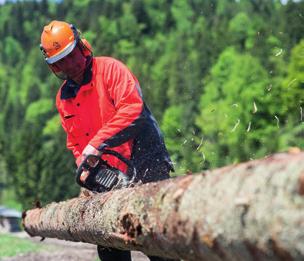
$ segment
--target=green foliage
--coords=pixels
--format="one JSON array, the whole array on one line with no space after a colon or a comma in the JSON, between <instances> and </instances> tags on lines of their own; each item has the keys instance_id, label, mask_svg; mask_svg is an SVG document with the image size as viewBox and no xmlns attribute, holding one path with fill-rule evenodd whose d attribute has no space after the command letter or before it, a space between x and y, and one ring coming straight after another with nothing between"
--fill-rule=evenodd
<instances>
[{"instance_id":1,"label":"green foliage","mask_svg":"<svg viewBox=\"0 0 304 261\"><path fill-rule=\"evenodd\" d=\"M79 187L75 181L75 170L76 166L73 157L67 150L64 145L65 143L65 135L62 130L56 133L52 139L44 142L42 147L41 154L41 169L38 171L41 176L40 182L37 182L37 190L39 193L39 199L43 204L48 203L54 201L60 201L68 198L77 196L79 193Z\"/></svg>"},{"instance_id":2,"label":"green foliage","mask_svg":"<svg viewBox=\"0 0 304 261\"><path fill-rule=\"evenodd\" d=\"M235 43L240 45L242 49L248 48L252 48L253 42L252 37L254 37L255 32L251 20L246 13L242 12L240 12L230 21L229 26L229 31L234 39Z\"/></svg>"},{"instance_id":3,"label":"green foliage","mask_svg":"<svg viewBox=\"0 0 304 261\"><path fill-rule=\"evenodd\" d=\"M0 203L1 205L5 205L6 207L14 209L19 211L23 211L23 209L21 203L17 199L15 193L15 191L13 187L7 187L4 189L0 189ZM3 173L2 174L3 176Z\"/></svg>"},{"instance_id":4,"label":"green foliage","mask_svg":"<svg viewBox=\"0 0 304 261\"><path fill-rule=\"evenodd\" d=\"M174 163L175 169L177 175L184 174L187 170L197 171L201 167L203 156L197 149L197 137L195 136L195 132L189 132L189 128L186 127L185 122L185 115L186 107L182 105L177 106L172 106L167 109L164 114L161 127L166 141L166 145L169 152Z\"/></svg>"},{"instance_id":5,"label":"green foliage","mask_svg":"<svg viewBox=\"0 0 304 261\"><path fill-rule=\"evenodd\" d=\"M303 23L304 5L304 1L302 0L297 2L293 1L288 1L288 2L282 11L282 16L284 19L284 24L281 26L283 27L282 32L285 32L286 36L286 42L288 47L291 48L295 45L303 38L304 32Z\"/></svg>"},{"instance_id":6,"label":"green foliage","mask_svg":"<svg viewBox=\"0 0 304 261\"><path fill-rule=\"evenodd\" d=\"M164 114L161 127L164 133L164 136L166 140L166 144L169 151L177 160L181 160L181 155L180 146L183 141L185 133L181 132L185 130L182 127L182 117L183 107L181 106L172 106L166 110Z\"/></svg>"},{"instance_id":7,"label":"green foliage","mask_svg":"<svg viewBox=\"0 0 304 261\"><path fill-rule=\"evenodd\" d=\"M284 100L288 111L290 110L297 114L297 119L300 120L299 115L300 109L304 107L304 97L303 93L304 87L304 72L303 74L304 68L304 38L300 43L293 48L291 53L290 62L288 68L288 73L286 78L283 82Z\"/></svg>"},{"instance_id":8,"label":"green foliage","mask_svg":"<svg viewBox=\"0 0 304 261\"><path fill-rule=\"evenodd\" d=\"M304 125L303 120L302 122L296 123L287 124L282 133L279 140L279 146L281 149L286 151L288 148L293 147L303 148L304 146L304 138L303 140L304 132Z\"/></svg>"},{"instance_id":9,"label":"green foliage","mask_svg":"<svg viewBox=\"0 0 304 261\"><path fill-rule=\"evenodd\" d=\"M80 8L86 8L88 5L90 1L91 0L75 0L75 6L79 7Z\"/></svg>"},{"instance_id":10,"label":"green foliage","mask_svg":"<svg viewBox=\"0 0 304 261\"><path fill-rule=\"evenodd\" d=\"M47 136L47 135L51 136L54 135L58 135L58 132L59 134L61 128L60 119L59 115L56 115L54 116L46 122L45 127L43 129L42 133Z\"/></svg>"},{"instance_id":11,"label":"green foliage","mask_svg":"<svg viewBox=\"0 0 304 261\"><path fill-rule=\"evenodd\" d=\"M227 48L220 56L217 63L213 66L210 77L206 82L205 91L201 98L200 106L201 110L200 116L197 119L197 125L200 127L205 138L205 144L200 148L205 154L208 163L212 166L216 166L228 164L230 162L237 162L247 160L251 158L260 157L277 149L277 145L270 146L270 142L266 141L278 135L273 115L269 114L269 106L278 102L271 98L266 89L269 80L266 72L260 64L258 60L249 55L243 55L239 54L232 48ZM268 152L264 144L268 144Z\"/></svg>"},{"instance_id":12,"label":"green foliage","mask_svg":"<svg viewBox=\"0 0 304 261\"><path fill-rule=\"evenodd\" d=\"M78 186L75 184L73 160L70 154L68 154L65 147L63 146L65 138L62 132L58 133L50 140L45 138L42 134L41 128L37 124L25 122L14 144L14 152L11 156L13 161L18 163L14 170L15 175L13 177L12 183L15 187L17 197L25 209L31 208L36 201L40 201L44 204L54 201L59 201L71 196L77 196Z\"/></svg>"},{"instance_id":13,"label":"green foliage","mask_svg":"<svg viewBox=\"0 0 304 261\"><path fill-rule=\"evenodd\" d=\"M28 105L25 116L25 120L29 122L39 122L43 121L43 118L52 111L53 105L53 101L50 99L41 99Z\"/></svg>"},{"instance_id":14,"label":"green foliage","mask_svg":"<svg viewBox=\"0 0 304 261\"><path fill-rule=\"evenodd\" d=\"M14 38L10 36L7 36L4 40L4 45L3 50L4 48L4 60L9 64L12 66L13 66L18 63L19 59L23 59L22 58L24 54L20 43Z\"/></svg>"},{"instance_id":15,"label":"green foliage","mask_svg":"<svg viewBox=\"0 0 304 261\"><path fill-rule=\"evenodd\" d=\"M303 74L304 66L304 40L299 43L292 49L291 54L290 61L285 79L282 82L282 102L281 106L283 110L285 118L285 127L283 131L282 135L280 139L280 147L284 149L295 146L302 148L304 147L303 136L304 138L304 97L303 93L304 87L304 78Z\"/></svg>"}]
</instances>

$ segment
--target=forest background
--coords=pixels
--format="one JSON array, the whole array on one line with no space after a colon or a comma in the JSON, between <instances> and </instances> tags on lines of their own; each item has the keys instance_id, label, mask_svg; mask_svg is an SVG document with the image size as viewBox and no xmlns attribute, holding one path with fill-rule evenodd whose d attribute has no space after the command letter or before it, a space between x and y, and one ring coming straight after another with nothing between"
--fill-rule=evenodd
<instances>
[{"instance_id":1,"label":"forest background","mask_svg":"<svg viewBox=\"0 0 304 261\"><path fill-rule=\"evenodd\" d=\"M55 105L55 95L61 83L49 70L40 52L40 35L44 25L54 19L67 21L76 25L91 44L96 56L112 56L127 64L140 81L145 100L159 122L178 175L191 171L195 172L258 158L293 147L304 148L304 125L303 121L304 97L304 1L254 0L88 0L45 1L7 1L0 6L0 204L18 208L28 208L36 199L44 203L61 200L77 195L78 189L74 178L75 166L72 154L65 148L65 134L61 128Z\"/></svg>"}]
</instances>

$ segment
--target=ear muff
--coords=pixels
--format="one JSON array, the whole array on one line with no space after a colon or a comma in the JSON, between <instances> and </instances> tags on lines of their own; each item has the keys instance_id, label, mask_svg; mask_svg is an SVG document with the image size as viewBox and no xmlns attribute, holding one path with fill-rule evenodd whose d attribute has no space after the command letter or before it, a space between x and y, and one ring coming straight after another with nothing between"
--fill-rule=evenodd
<instances>
[{"instance_id":1,"label":"ear muff","mask_svg":"<svg viewBox=\"0 0 304 261\"><path fill-rule=\"evenodd\" d=\"M92 48L90 43L84 38L83 38L80 30L76 29L75 25L73 29L77 31L78 41L79 39L79 45L81 49L83 52L84 56L92 56Z\"/></svg>"}]
</instances>

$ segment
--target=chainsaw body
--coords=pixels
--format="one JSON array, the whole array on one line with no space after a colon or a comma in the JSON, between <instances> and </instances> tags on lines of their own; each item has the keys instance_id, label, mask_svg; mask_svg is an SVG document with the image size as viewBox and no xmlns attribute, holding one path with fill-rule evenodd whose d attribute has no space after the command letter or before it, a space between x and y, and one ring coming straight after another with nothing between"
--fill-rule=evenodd
<instances>
[{"instance_id":1,"label":"chainsaw body","mask_svg":"<svg viewBox=\"0 0 304 261\"><path fill-rule=\"evenodd\" d=\"M123 157L122 155L115 151L109 150L103 150L97 155L88 155L78 168L76 172L76 181L79 185L88 189L95 192L106 192L112 190L121 188L126 187L133 183L136 176L136 171L131 161ZM104 160L100 157L105 154L110 154L116 157L127 165L130 171L127 172L132 174L129 176L118 169L110 165ZM88 175L83 183L80 178L83 172L83 171L87 171Z\"/></svg>"}]
</instances>

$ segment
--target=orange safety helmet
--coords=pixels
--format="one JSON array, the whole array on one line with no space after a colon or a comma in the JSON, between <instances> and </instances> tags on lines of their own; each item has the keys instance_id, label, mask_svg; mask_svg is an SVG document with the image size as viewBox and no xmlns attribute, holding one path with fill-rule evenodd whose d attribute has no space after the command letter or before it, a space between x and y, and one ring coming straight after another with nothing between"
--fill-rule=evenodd
<instances>
[{"instance_id":1,"label":"orange safety helmet","mask_svg":"<svg viewBox=\"0 0 304 261\"><path fill-rule=\"evenodd\" d=\"M92 50L91 46L86 39L81 38L79 32L74 25L61 21L54 20L44 27L43 31L41 35L41 41L40 48L45 58L46 64L52 65L72 52L76 45L78 44L84 55L85 56L92 56ZM54 69L51 67L52 71Z\"/></svg>"}]
</instances>

